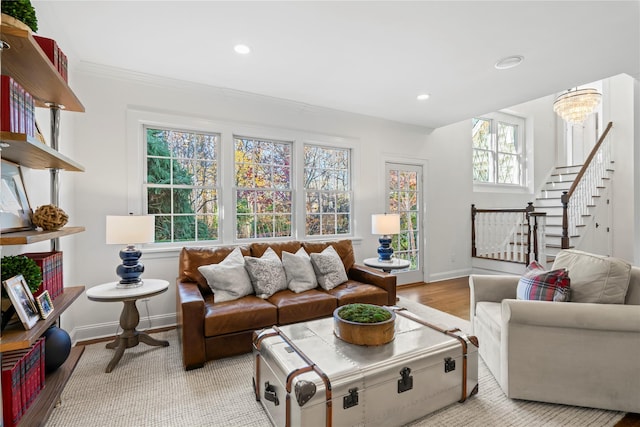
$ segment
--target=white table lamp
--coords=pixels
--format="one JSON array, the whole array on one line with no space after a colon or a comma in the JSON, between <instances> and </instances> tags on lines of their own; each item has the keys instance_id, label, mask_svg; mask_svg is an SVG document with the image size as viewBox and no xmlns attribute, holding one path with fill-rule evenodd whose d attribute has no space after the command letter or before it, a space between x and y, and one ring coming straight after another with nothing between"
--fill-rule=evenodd
<instances>
[{"instance_id":1,"label":"white table lamp","mask_svg":"<svg viewBox=\"0 0 640 427\"><path fill-rule=\"evenodd\" d=\"M150 243L154 242L155 226L155 217L147 215L129 215L125 216L106 216L106 244L123 244L127 246L118 253L123 263L117 267L116 272L121 279L116 287L125 288L141 286L143 282L140 276L144 271L144 265L138 261L142 254L140 250L135 247L135 244Z\"/></svg>"},{"instance_id":2,"label":"white table lamp","mask_svg":"<svg viewBox=\"0 0 640 427\"><path fill-rule=\"evenodd\" d=\"M377 250L378 254L378 261L390 262L393 252L393 248L390 246L391 242L391 235L398 234L400 231L400 214L372 214L372 234L380 235L379 241L380 245Z\"/></svg>"}]
</instances>

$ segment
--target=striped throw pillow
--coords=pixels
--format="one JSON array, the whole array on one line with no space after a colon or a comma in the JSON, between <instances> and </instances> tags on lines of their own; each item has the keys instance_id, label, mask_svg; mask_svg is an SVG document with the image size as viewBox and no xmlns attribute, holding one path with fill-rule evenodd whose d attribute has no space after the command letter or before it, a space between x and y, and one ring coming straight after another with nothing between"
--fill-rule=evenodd
<instances>
[{"instance_id":1,"label":"striped throw pillow","mask_svg":"<svg viewBox=\"0 0 640 427\"><path fill-rule=\"evenodd\" d=\"M523 275L520 279L517 288L517 299L524 300L534 300L564 302L570 301L570 280L567 269L561 269L546 271L537 261L533 261L529 265Z\"/></svg>"}]
</instances>

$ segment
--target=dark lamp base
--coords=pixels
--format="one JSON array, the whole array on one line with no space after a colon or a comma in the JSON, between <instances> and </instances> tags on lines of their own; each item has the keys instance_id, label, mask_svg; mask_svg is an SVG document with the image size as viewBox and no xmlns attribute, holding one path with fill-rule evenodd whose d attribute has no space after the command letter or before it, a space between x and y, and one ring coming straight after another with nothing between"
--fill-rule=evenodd
<instances>
[{"instance_id":1,"label":"dark lamp base","mask_svg":"<svg viewBox=\"0 0 640 427\"><path fill-rule=\"evenodd\" d=\"M121 279L116 287L119 288L133 288L142 286L143 282L140 277L144 270L144 265L138 261L142 255L141 251L132 246L127 246L127 248L120 251L119 255L123 262L122 264L117 267L116 272Z\"/></svg>"},{"instance_id":2,"label":"dark lamp base","mask_svg":"<svg viewBox=\"0 0 640 427\"><path fill-rule=\"evenodd\" d=\"M384 235L379 238L380 246L377 251L378 255L378 260L384 262L390 262L394 251L392 247L390 246L391 242L391 236Z\"/></svg>"}]
</instances>

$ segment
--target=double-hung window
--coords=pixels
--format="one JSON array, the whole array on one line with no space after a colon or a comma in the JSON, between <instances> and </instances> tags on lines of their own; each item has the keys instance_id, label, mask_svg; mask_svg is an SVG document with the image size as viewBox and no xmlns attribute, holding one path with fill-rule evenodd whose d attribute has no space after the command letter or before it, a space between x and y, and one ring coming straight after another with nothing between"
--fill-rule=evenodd
<instances>
[{"instance_id":1,"label":"double-hung window","mask_svg":"<svg viewBox=\"0 0 640 427\"><path fill-rule=\"evenodd\" d=\"M291 181L292 142L289 142L234 136L235 156L235 211L236 239L246 239L288 237L292 237L292 203L293 195Z\"/></svg>"},{"instance_id":2,"label":"double-hung window","mask_svg":"<svg viewBox=\"0 0 640 427\"><path fill-rule=\"evenodd\" d=\"M139 196L142 212L156 217L155 241L171 248L189 242L229 244L257 239L273 240L282 239L326 238L353 235L353 175L352 164L355 141L347 140L336 143L329 137L313 134L313 142L309 140L309 134L286 130L265 128L265 133L276 138L263 138L257 128L246 129L233 123L211 122L135 110L128 115L132 134L141 137L144 149L137 152L144 155L140 163L130 162L128 172L142 187L129 188L132 202ZM131 138L131 144L138 144L140 140ZM130 205L131 211L136 211L135 205Z\"/></svg>"},{"instance_id":3,"label":"double-hung window","mask_svg":"<svg viewBox=\"0 0 640 427\"><path fill-rule=\"evenodd\" d=\"M482 183L521 186L525 186L525 177L526 155L524 143L524 119L503 113L495 113L485 116L472 119L473 169L473 177L474 183Z\"/></svg>"},{"instance_id":4,"label":"double-hung window","mask_svg":"<svg viewBox=\"0 0 640 427\"><path fill-rule=\"evenodd\" d=\"M304 193L306 207L305 218L305 236L347 235L351 233L351 212L352 208L351 181L351 150L344 148L326 147L317 145L305 144L304 149Z\"/></svg>"},{"instance_id":5,"label":"double-hung window","mask_svg":"<svg viewBox=\"0 0 640 427\"><path fill-rule=\"evenodd\" d=\"M154 127L145 127L144 131L146 151L146 177L144 186L148 214L155 215L155 242L160 243L211 240L217 240L219 235L219 216L218 195L220 191L218 172L218 153L220 141L220 134L177 130Z\"/></svg>"}]
</instances>

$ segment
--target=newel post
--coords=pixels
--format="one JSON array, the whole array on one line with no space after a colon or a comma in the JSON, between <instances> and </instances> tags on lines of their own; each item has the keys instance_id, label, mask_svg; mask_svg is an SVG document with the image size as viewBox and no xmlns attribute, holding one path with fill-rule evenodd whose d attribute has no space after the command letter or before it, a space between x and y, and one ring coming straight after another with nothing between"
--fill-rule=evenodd
<instances>
[{"instance_id":1,"label":"newel post","mask_svg":"<svg viewBox=\"0 0 640 427\"><path fill-rule=\"evenodd\" d=\"M531 246L531 237L532 233L531 220L531 213L535 212L535 207L533 206L533 202L529 202L525 210L526 219L527 223L527 247L525 255L525 262L528 266L530 262Z\"/></svg>"},{"instance_id":2,"label":"newel post","mask_svg":"<svg viewBox=\"0 0 640 427\"><path fill-rule=\"evenodd\" d=\"M477 252L476 247L476 240L475 221L476 211L475 204L471 204L471 219L472 223L471 232L472 233L471 238L471 255L472 257L476 257Z\"/></svg>"},{"instance_id":3,"label":"newel post","mask_svg":"<svg viewBox=\"0 0 640 427\"><path fill-rule=\"evenodd\" d=\"M568 214L568 205L569 201L568 192L564 191L561 197L561 201L563 210L562 219L562 226L561 249L569 249L569 244L568 221L569 221Z\"/></svg>"}]
</instances>

